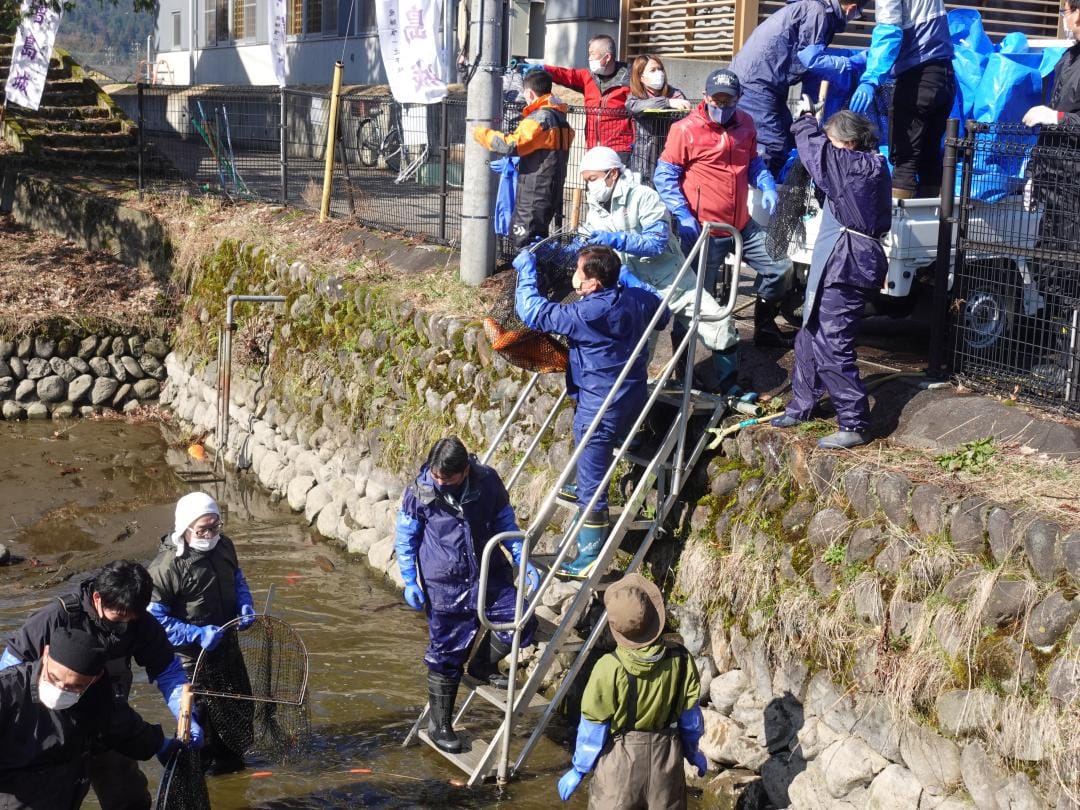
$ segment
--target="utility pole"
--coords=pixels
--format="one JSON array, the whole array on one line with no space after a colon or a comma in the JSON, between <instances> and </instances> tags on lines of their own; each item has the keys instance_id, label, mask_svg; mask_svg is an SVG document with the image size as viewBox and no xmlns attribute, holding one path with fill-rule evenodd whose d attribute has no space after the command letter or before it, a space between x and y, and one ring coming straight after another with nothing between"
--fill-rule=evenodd
<instances>
[{"instance_id":1,"label":"utility pole","mask_svg":"<svg viewBox=\"0 0 1080 810\"><path fill-rule=\"evenodd\" d=\"M470 64L475 65L467 89L467 99L461 233L460 278L466 284L477 286L494 273L495 251L495 237L492 221L497 179L488 166L489 152L471 137L474 126L495 127L501 114L503 15L504 0L473 0L473 12L470 22Z\"/></svg>"}]
</instances>

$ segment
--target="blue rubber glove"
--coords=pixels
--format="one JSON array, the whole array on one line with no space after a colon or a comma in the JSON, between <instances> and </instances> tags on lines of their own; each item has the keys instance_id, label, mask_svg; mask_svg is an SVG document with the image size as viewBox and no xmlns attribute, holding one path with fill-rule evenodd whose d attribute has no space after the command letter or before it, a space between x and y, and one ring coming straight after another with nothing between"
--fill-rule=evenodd
<instances>
[{"instance_id":1,"label":"blue rubber glove","mask_svg":"<svg viewBox=\"0 0 1080 810\"><path fill-rule=\"evenodd\" d=\"M22 663L18 656L14 654L5 646L2 654L0 654L0 670Z\"/></svg>"},{"instance_id":2,"label":"blue rubber glove","mask_svg":"<svg viewBox=\"0 0 1080 810\"><path fill-rule=\"evenodd\" d=\"M207 625L199 628L199 636L198 641L201 647L207 651L211 651L215 649L224 637L224 634L221 627L216 625Z\"/></svg>"},{"instance_id":3,"label":"blue rubber glove","mask_svg":"<svg viewBox=\"0 0 1080 810\"><path fill-rule=\"evenodd\" d=\"M251 626L255 622L256 613L253 606L248 604L246 604L241 606L240 613L239 629L244 630Z\"/></svg>"},{"instance_id":4,"label":"blue rubber glove","mask_svg":"<svg viewBox=\"0 0 1080 810\"><path fill-rule=\"evenodd\" d=\"M513 259L512 266L520 273L535 273L536 267L536 258L533 253L527 250L523 250Z\"/></svg>"},{"instance_id":5,"label":"blue rubber glove","mask_svg":"<svg viewBox=\"0 0 1080 810\"><path fill-rule=\"evenodd\" d=\"M865 69L869 53L869 49L862 49L852 54L849 60L851 67L860 71Z\"/></svg>"},{"instance_id":6,"label":"blue rubber glove","mask_svg":"<svg viewBox=\"0 0 1080 810\"><path fill-rule=\"evenodd\" d=\"M564 801L568 800L580 784L584 775L579 772L575 769L571 768L561 777L558 783L558 791L560 798Z\"/></svg>"},{"instance_id":7,"label":"blue rubber glove","mask_svg":"<svg viewBox=\"0 0 1080 810\"><path fill-rule=\"evenodd\" d=\"M539 571L528 561L526 561L526 585L528 594L534 593L539 586L541 579ZM513 540L508 543L508 545L515 568L520 566L523 544L521 540Z\"/></svg>"},{"instance_id":8,"label":"blue rubber glove","mask_svg":"<svg viewBox=\"0 0 1080 810\"><path fill-rule=\"evenodd\" d=\"M426 602L426 596L415 580L411 582L406 583L404 591L404 598L407 604L416 611L422 610Z\"/></svg>"},{"instance_id":9,"label":"blue rubber glove","mask_svg":"<svg viewBox=\"0 0 1080 810\"><path fill-rule=\"evenodd\" d=\"M687 213L678 217L677 232L684 253L689 253L701 232L701 227L694 216Z\"/></svg>"},{"instance_id":10,"label":"blue rubber glove","mask_svg":"<svg viewBox=\"0 0 1080 810\"><path fill-rule=\"evenodd\" d=\"M707 761L698 748L699 741L704 732L704 720L700 707L696 705L682 712L678 721L678 727L684 756L687 761L698 769L698 776L703 776L707 770Z\"/></svg>"},{"instance_id":11,"label":"blue rubber glove","mask_svg":"<svg viewBox=\"0 0 1080 810\"><path fill-rule=\"evenodd\" d=\"M407 604L415 610L421 610L426 602L426 596L418 584L417 553L423 529L421 523L414 517L399 509L397 516L395 531L395 553L404 585L404 597ZM527 251L523 251L515 260L516 265L523 255L532 260L532 264L535 268L535 260Z\"/></svg>"},{"instance_id":12,"label":"blue rubber glove","mask_svg":"<svg viewBox=\"0 0 1080 810\"><path fill-rule=\"evenodd\" d=\"M778 194L774 187L769 189L763 190L761 200L763 207L770 217L775 213L778 203Z\"/></svg>"},{"instance_id":13,"label":"blue rubber glove","mask_svg":"<svg viewBox=\"0 0 1080 810\"><path fill-rule=\"evenodd\" d=\"M249 587L245 577L241 569L237 568L234 577L237 605L237 615L246 618L239 623L239 629L245 629L253 623L253 619L255 615L253 598Z\"/></svg>"},{"instance_id":14,"label":"blue rubber glove","mask_svg":"<svg viewBox=\"0 0 1080 810\"><path fill-rule=\"evenodd\" d=\"M173 754L180 746L179 740L174 737L170 738L166 738L156 754L156 757L163 767L167 766Z\"/></svg>"},{"instance_id":15,"label":"blue rubber glove","mask_svg":"<svg viewBox=\"0 0 1080 810\"><path fill-rule=\"evenodd\" d=\"M203 747L205 740L205 735L201 725L193 713L190 722L190 741L187 746L191 750L198 750Z\"/></svg>"},{"instance_id":16,"label":"blue rubber glove","mask_svg":"<svg viewBox=\"0 0 1080 810\"><path fill-rule=\"evenodd\" d=\"M607 246L618 251L625 250L626 246L626 234L621 232L611 231L598 231L591 233L586 244Z\"/></svg>"},{"instance_id":17,"label":"blue rubber glove","mask_svg":"<svg viewBox=\"0 0 1080 810\"><path fill-rule=\"evenodd\" d=\"M875 86L867 82L861 82L852 96L849 103L849 109L853 112L860 114L865 114L874 103L875 93Z\"/></svg>"}]
</instances>

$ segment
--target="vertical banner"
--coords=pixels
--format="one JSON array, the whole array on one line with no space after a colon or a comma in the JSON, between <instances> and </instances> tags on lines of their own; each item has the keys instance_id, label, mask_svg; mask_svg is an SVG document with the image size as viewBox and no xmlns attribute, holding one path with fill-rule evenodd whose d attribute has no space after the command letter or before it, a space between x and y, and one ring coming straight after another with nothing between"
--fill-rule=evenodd
<instances>
[{"instance_id":1,"label":"vertical banner","mask_svg":"<svg viewBox=\"0 0 1080 810\"><path fill-rule=\"evenodd\" d=\"M5 92L6 102L33 110L38 110L44 90L53 48L63 9L53 9L46 0L23 0L21 8L21 20L16 34Z\"/></svg>"},{"instance_id":2,"label":"vertical banner","mask_svg":"<svg viewBox=\"0 0 1080 810\"><path fill-rule=\"evenodd\" d=\"M287 0L268 0L267 5L270 21L269 29L271 33L270 44L271 59L276 79L279 87L285 87L287 74L286 49L286 34Z\"/></svg>"},{"instance_id":3,"label":"vertical banner","mask_svg":"<svg viewBox=\"0 0 1080 810\"><path fill-rule=\"evenodd\" d=\"M447 96L447 86L444 77L449 74L445 63L447 56L439 35L444 0L380 0L376 4L379 41L382 60L393 96L399 103L432 104Z\"/></svg>"}]
</instances>

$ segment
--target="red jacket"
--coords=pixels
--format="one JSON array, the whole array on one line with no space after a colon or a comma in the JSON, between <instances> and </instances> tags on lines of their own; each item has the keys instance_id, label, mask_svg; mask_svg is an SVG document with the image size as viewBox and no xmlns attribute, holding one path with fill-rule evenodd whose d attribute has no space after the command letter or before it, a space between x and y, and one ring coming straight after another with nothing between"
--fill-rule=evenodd
<instances>
[{"instance_id":1,"label":"red jacket","mask_svg":"<svg viewBox=\"0 0 1080 810\"><path fill-rule=\"evenodd\" d=\"M699 222L726 222L741 230L751 219L748 208L749 166L756 156L756 131L751 116L738 109L728 126L721 126L710 119L703 102L685 118L672 124L660 161L672 164L684 170L679 185L693 214Z\"/></svg>"},{"instance_id":2,"label":"red jacket","mask_svg":"<svg viewBox=\"0 0 1080 810\"><path fill-rule=\"evenodd\" d=\"M608 78L598 77L586 68L564 68L546 65L544 69L550 74L555 83L583 93L586 110L585 133L586 147L590 149L599 145L606 146L618 152L630 152L635 140L635 132L632 118L625 110L625 102L630 93L629 80L629 67L624 63L616 62L617 69L614 75Z\"/></svg>"}]
</instances>

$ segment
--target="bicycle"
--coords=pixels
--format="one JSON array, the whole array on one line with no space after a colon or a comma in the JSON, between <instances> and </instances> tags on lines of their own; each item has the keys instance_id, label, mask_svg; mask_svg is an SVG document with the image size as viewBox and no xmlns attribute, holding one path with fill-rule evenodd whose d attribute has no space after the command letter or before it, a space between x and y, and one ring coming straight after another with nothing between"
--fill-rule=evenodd
<instances>
[{"instance_id":1,"label":"bicycle","mask_svg":"<svg viewBox=\"0 0 1080 810\"><path fill-rule=\"evenodd\" d=\"M356 151L361 164L369 168L375 168L381 159L387 169L397 175L393 182L400 185L411 180L418 182L421 167L428 162L429 151L426 143L421 145L418 152L411 154L416 148L403 143L400 124L401 109L398 105L390 104L390 127L384 134L380 122L383 104L379 102L358 102L363 116L358 124L356 138Z\"/></svg>"}]
</instances>

